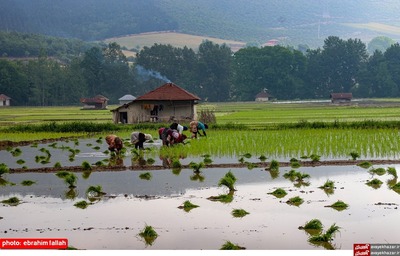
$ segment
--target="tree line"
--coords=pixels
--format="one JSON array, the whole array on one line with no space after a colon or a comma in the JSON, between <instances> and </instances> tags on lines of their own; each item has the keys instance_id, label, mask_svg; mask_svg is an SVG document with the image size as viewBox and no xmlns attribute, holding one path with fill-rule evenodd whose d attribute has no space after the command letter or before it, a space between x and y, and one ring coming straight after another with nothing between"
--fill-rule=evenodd
<instances>
[{"instance_id":1,"label":"tree line","mask_svg":"<svg viewBox=\"0 0 400 256\"><path fill-rule=\"evenodd\" d=\"M110 103L118 103L118 99L126 94L131 94L137 97L168 82L172 82L197 95L204 101L216 102L221 101L253 101L256 94L266 89L273 98L280 100L309 99L327 99L332 92L352 92L354 97L360 98L377 97L400 97L400 44L393 44L383 52L378 50L369 56L366 50L366 46L360 39L350 39L346 40L332 36L325 39L323 47L304 52L288 47L279 46L269 47L247 47L233 53L228 46L216 44L210 41L202 41L197 52L186 47L179 48L169 45L157 44L141 49L133 61L128 60L122 52L121 47L115 43L94 46L65 62L49 57L43 48L38 57L20 60L0 59L0 92L12 98L12 105L50 106L79 105L80 97L91 97L100 94L110 99Z\"/></svg>"}]
</instances>

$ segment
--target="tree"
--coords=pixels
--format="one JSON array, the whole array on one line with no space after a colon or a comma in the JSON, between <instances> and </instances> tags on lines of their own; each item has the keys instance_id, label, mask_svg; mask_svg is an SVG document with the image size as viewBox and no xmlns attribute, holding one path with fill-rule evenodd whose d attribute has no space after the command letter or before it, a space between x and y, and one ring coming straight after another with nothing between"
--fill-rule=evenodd
<instances>
[{"instance_id":1,"label":"tree","mask_svg":"<svg viewBox=\"0 0 400 256\"><path fill-rule=\"evenodd\" d=\"M390 46L396 43L396 41L388 37L384 36L380 36L373 38L368 44L368 52L372 54L373 53L377 50L382 52L382 53L386 51Z\"/></svg>"}]
</instances>

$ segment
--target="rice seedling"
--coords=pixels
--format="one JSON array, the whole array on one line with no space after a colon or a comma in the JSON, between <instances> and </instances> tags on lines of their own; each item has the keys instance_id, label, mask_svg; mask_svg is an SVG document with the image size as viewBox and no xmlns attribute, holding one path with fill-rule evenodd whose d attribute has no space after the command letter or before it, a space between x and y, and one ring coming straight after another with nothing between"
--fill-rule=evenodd
<instances>
[{"instance_id":1,"label":"rice seedling","mask_svg":"<svg viewBox=\"0 0 400 256\"><path fill-rule=\"evenodd\" d=\"M62 166L60 162L56 162L54 165L54 168L61 168Z\"/></svg>"},{"instance_id":2,"label":"rice seedling","mask_svg":"<svg viewBox=\"0 0 400 256\"><path fill-rule=\"evenodd\" d=\"M329 229L324 233L319 234L321 235L315 235L310 237L308 240L311 243L316 243L331 242L334 238L337 232L339 232L340 228L335 224L334 224L329 227Z\"/></svg>"},{"instance_id":3,"label":"rice seedling","mask_svg":"<svg viewBox=\"0 0 400 256\"><path fill-rule=\"evenodd\" d=\"M371 167L373 165L371 163L367 162L361 162L363 163L359 163L358 166L363 167L361 168L367 169Z\"/></svg>"},{"instance_id":4,"label":"rice seedling","mask_svg":"<svg viewBox=\"0 0 400 256\"><path fill-rule=\"evenodd\" d=\"M375 189L376 189L380 188L383 183L383 182L378 179L375 178L371 180L367 182L366 181L366 185L367 185Z\"/></svg>"},{"instance_id":5,"label":"rice seedling","mask_svg":"<svg viewBox=\"0 0 400 256\"><path fill-rule=\"evenodd\" d=\"M297 177L298 172L292 169L293 170L291 170L288 172L283 174L283 177L286 179L288 179L292 181L296 181L295 180Z\"/></svg>"},{"instance_id":6,"label":"rice seedling","mask_svg":"<svg viewBox=\"0 0 400 256\"><path fill-rule=\"evenodd\" d=\"M88 147L90 147L94 144L90 143L87 143L86 146Z\"/></svg>"},{"instance_id":7,"label":"rice seedling","mask_svg":"<svg viewBox=\"0 0 400 256\"><path fill-rule=\"evenodd\" d=\"M297 172L296 174L296 178L295 181L299 182L303 182L305 178L306 179L311 177L309 174Z\"/></svg>"},{"instance_id":8,"label":"rice seedling","mask_svg":"<svg viewBox=\"0 0 400 256\"><path fill-rule=\"evenodd\" d=\"M276 170L271 170L273 171L269 171L270 175L272 179L275 179L279 177L280 172Z\"/></svg>"},{"instance_id":9,"label":"rice seedling","mask_svg":"<svg viewBox=\"0 0 400 256\"><path fill-rule=\"evenodd\" d=\"M228 241L226 241L222 246L220 249L221 250L244 250L247 248L243 247L242 247L237 244L233 244L232 242Z\"/></svg>"},{"instance_id":10,"label":"rice seedling","mask_svg":"<svg viewBox=\"0 0 400 256\"><path fill-rule=\"evenodd\" d=\"M334 181L332 181L328 179L323 185L318 188L320 188L326 190L333 190L335 188L334 185Z\"/></svg>"},{"instance_id":11,"label":"rice seedling","mask_svg":"<svg viewBox=\"0 0 400 256\"><path fill-rule=\"evenodd\" d=\"M322 222L318 219L313 219L308 222L306 222L304 226L300 226L299 229L308 230L315 230L322 231L323 227L323 226Z\"/></svg>"},{"instance_id":12,"label":"rice seedling","mask_svg":"<svg viewBox=\"0 0 400 256\"><path fill-rule=\"evenodd\" d=\"M397 183L391 187L391 189L398 193L400 193L400 182Z\"/></svg>"},{"instance_id":13,"label":"rice seedling","mask_svg":"<svg viewBox=\"0 0 400 256\"><path fill-rule=\"evenodd\" d=\"M70 187L68 188L75 188L76 186L77 180L78 180L77 176L73 173L70 173L65 177L64 178L65 183Z\"/></svg>"},{"instance_id":14,"label":"rice seedling","mask_svg":"<svg viewBox=\"0 0 400 256\"><path fill-rule=\"evenodd\" d=\"M100 150L100 147L98 146L94 146L93 149L96 150Z\"/></svg>"},{"instance_id":15,"label":"rice seedling","mask_svg":"<svg viewBox=\"0 0 400 256\"><path fill-rule=\"evenodd\" d=\"M173 159L172 162L172 168L174 169L178 169L182 168L182 165L180 161L178 160L180 159Z\"/></svg>"},{"instance_id":16,"label":"rice seedling","mask_svg":"<svg viewBox=\"0 0 400 256\"><path fill-rule=\"evenodd\" d=\"M178 207L179 209L183 209L184 211L188 212L193 209L199 207L198 205L193 204L188 200L186 200L183 204L183 205Z\"/></svg>"},{"instance_id":17,"label":"rice seedling","mask_svg":"<svg viewBox=\"0 0 400 256\"><path fill-rule=\"evenodd\" d=\"M90 176L92 172L91 170L87 170L81 173L83 174L81 175L83 179L87 180Z\"/></svg>"},{"instance_id":18,"label":"rice seedling","mask_svg":"<svg viewBox=\"0 0 400 256\"><path fill-rule=\"evenodd\" d=\"M152 177L151 173L149 172L145 172L147 173L141 173L139 176L140 179L146 180L150 180Z\"/></svg>"},{"instance_id":19,"label":"rice seedling","mask_svg":"<svg viewBox=\"0 0 400 256\"><path fill-rule=\"evenodd\" d=\"M235 191L234 185L237 179L231 171L229 171L229 172L225 174L225 176L220 179L218 185L219 186L226 186L229 190L230 192Z\"/></svg>"},{"instance_id":20,"label":"rice seedling","mask_svg":"<svg viewBox=\"0 0 400 256\"><path fill-rule=\"evenodd\" d=\"M194 174L190 176L190 180L195 181L203 182L205 179L205 177L200 173L194 172Z\"/></svg>"},{"instance_id":21,"label":"rice seedling","mask_svg":"<svg viewBox=\"0 0 400 256\"><path fill-rule=\"evenodd\" d=\"M237 160L241 163L244 163L245 161L246 160L242 157Z\"/></svg>"},{"instance_id":22,"label":"rice seedling","mask_svg":"<svg viewBox=\"0 0 400 256\"><path fill-rule=\"evenodd\" d=\"M251 158L252 156L252 154L250 153L247 153L243 154L243 157L247 158Z\"/></svg>"},{"instance_id":23,"label":"rice seedling","mask_svg":"<svg viewBox=\"0 0 400 256\"><path fill-rule=\"evenodd\" d=\"M293 168L297 168L301 167L301 166L300 162L296 161L292 162L291 161L290 166Z\"/></svg>"},{"instance_id":24,"label":"rice seedling","mask_svg":"<svg viewBox=\"0 0 400 256\"><path fill-rule=\"evenodd\" d=\"M310 156L312 164L313 163L319 162L320 160L320 155L313 154L311 155Z\"/></svg>"},{"instance_id":25,"label":"rice seedling","mask_svg":"<svg viewBox=\"0 0 400 256\"><path fill-rule=\"evenodd\" d=\"M372 168L369 172L373 175L375 174L381 176L385 174L386 174L386 170L383 168Z\"/></svg>"},{"instance_id":26,"label":"rice seedling","mask_svg":"<svg viewBox=\"0 0 400 256\"><path fill-rule=\"evenodd\" d=\"M89 186L89 187L86 191L86 195L89 197L99 197L106 194L106 193L102 191L102 186L100 185L96 185L98 186L91 185L93 186Z\"/></svg>"},{"instance_id":27,"label":"rice seedling","mask_svg":"<svg viewBox=\"0 0 400 256\"><path fill-rule=\"evenodd\" d=\"M0 201L4 204L7 204L11 206L17 206L21 202L19 198L15 197L11 197L11 198L4 200Z\"/></svg>"},{"instance_id":28,"label":"rice seedling","mask_svg":"<svg viewBox=\"0 0 400 256\"><path fill-rule=\"evenodd\" d=\"M36 182L35 181L27 180L23 180L21 183L21 185L26 186L30 186L34 184L36 184Z\"/></svg>"},{"instance_id":29,"label":"rice seedling","mask_svg":"<svg viewBox=\"0 0 400 256\"><path fill-rule=\"evenodd\" d=\"M395 178L398 178L397 172L395 168L393 167L388 167L387 169L387 173L391 175Z\"/></svg>"},{"instance_id":30,"label":"rice seedling","mask_svg":"<svg viewBox=\"0 0 400 256\"><path fill-rule=\"evenodd\" d=\"M358 157L359 159L360 155L358 152L352 151L351 153L350 151L350 155L352 159L353 160L357 160Z\"/></svg>"},{"instance_id":31,"label":"rice seedling","mask_svg":"<svg viewBox=\"0 0 400 256\"><path fill-rule=\"evenodd\" d=\"M240 218L241 218L249 214L251 214L243 209L233 209L231 213L233 217Z\"/></svg>"},{"instance_id":32,"label":"rice seedling","mask_svg":"<svg viewBox=\"0 0 400 256\"><path fill-rule=\"evenodd\" d=\"M106 164L102 161L97 161L94 165L98 167L106 166ZM107 161L109 160L107 159L106 159Z\"/></svg>"},{"instance_id":33,"label":"rice seedling","mask_svg":"<svg viewBox=\"0 0 400 256\"><path fill-rule=\"evenodd\" d=\"M288 201L286 201L287 204L292 205L298 206L302 204L304 201L301 197L298 196L290 198Z\"/></svg>"},{"instance_id":34,"label":"rice seedling","mask_svg":"<svg viewBox=\"0 0 400 256\"><path fill-rule=\"evenodd\" d=\"M96 140L96 144L97 143L101 144L103 140L103 139L104 138L100 137Z\"/></svg>"},{"instance_id":35,"label":"rice seedling","mask_svg":"<svg viewBox=\"0 0 400 256\"><path fill-rule=\"evenodd\" d=\"M69 175L69 172L65 171L58 171L55 175L60 178L64 178Z\"/></svg>"},{"instance_id":36,"label":"rice seedling","mask_svg":"<svg viewBox=\"0 0 400 256\"><path fill-rule=\"evenodd\" d=\"M195 173L199 173L201 168L205 167L205 166L204 162L194 163L196 162L190 162L189 165L190 169L191 167Z\"/></svg>"},{"instance_id":37,"label":"rice seedling","mask_svg":"<svg viewBox=\"0 0 400 256\"><path fill-rule=\"evenodd\" d=\"M151 246L154 242L155 240L158 236L157 232L156 232L152 226L146 225L144 229L139 233L139 237L140 235L145 241L146 245L150 245Z\"/></svg>"},{"instance_id":38,"label":"rice seedling","mask_svg":"<svg viewBox=\"0 0 400 256\"><path fill-rule=\"evenodd\" d=\"M279 162L276 160L272 160L270 163L269 167L268 167L264 170L275 171L279 171Z\"/></svg>"},{"instance_id":39,"label":"rice seedling","mask_svg":"<svg viewBox=\"0 0 400 256\"><path fill-rule=\"evenodd\" d=\"M249 170L251 170L257 167L258 165L254 163L249 162L245 162L246 165Z\"/></svg>"},{"instance_id":40,"label":"rice seedling","mask_svg":"<svg viewBox=\"0 0 400 256\"><path fill-rule=\"evenodd\" d=\"M340 200L337 201L331 205L325 206L326 207L330 207L338 211L346 210L348 208L348 204L347 204Z\"/></svg>"},{"instance_id":41,"label":"rice seedling","mask_svg":"<svg viewBox=\"0 0 400 256\"><path fill-rule=\"evenodd\" d=\"M9 173L9 169L7 165L3 163L0 163L0 177L4 174Z\"/></svg>"},{"instance_id":42,"label":"rice seedling","mask_svg":"<svg viewBox=\"0 0 400 256\"><path fill-rule=\"evenodd\" d=\"M83 170L92 170L92 167L90 163L86 161L83 161L81 165Z\"/></svg>"},{"instance_id":43,"label":"rice seedling","mask_svg":"<svg viewBox=\"0 0 400 256\"><path fill-rule=\"evenodd\" d=\"M263 162L268 158L264 155L260 155L260 157L258 159L262 162Z\"/></svg>"},{"instance_id":44,"label":"rice seedling","mask_svg":"<svg viewBox=\"0 0 400 256\"><path fill-rule=\"evenodd\" d=\"M21 165L25 163L25 160L21 159L20 159L15 162L20 165Z\"/></svg>"},{"instance_id":45,"label":"rice seedling","mask_svg":"<svg viewBox=\"0 0 400 256\"><path fill-rule=\"evenodd\" d=\"M73 205L76 207L81 209L85 209L91 204L83 200L78 202L77 202Z\"/></svg>"},{"instance_id":46,"label":"rice seedling","mask_svg":"<svg viewBox=\"0 0 400 256\"><path fill-rule=\"evenodd\" d=\"M203 160L203 161L207 166L207 164L211 164L213 161L211 158L207 157L206 156Z\"/></svg>"},{"instance_id":47,"label":"rice seedling","mask_svg":"<svg viewBox=\"0 0 400 256\"><path fill-rule=\"evenodd\" d=\"M271 194L278 198L282 198L286 196L287 194L287 193L284 189L280 188L278 188L272 192L271 192L267 194Z\"/></svg>"},{"instance_id":48,"label":"rice seedling","mask_svg":"<svg viewBox=\"0 0 400 256\"><path fill-rule=\"evenodd\" d=\"M218 201L224 203L231 203L233 200L233 193L228 193L230 194L223 194L216 196L211 196L207 198L208 200L213 201Z\"/></svg>"},{"instance_id":49,"label":"rice seedling","mask_svg":"<svg viewBox=\"0 0 400 256\"><path fill-rule=\"evenodd\" d=\"M15 157L18 156L22 154L22 150L19 148L15 148L15 149L10 151L10 152L14 158Z\"/></svg>"},{"instance_id":50,"label":"rice seedling","mask_svg":"<svg viewBox=\"0 0 400 256\"><path fill-rule=\"evenodd\" d=\"M155 162L156 161L152 158L148 158L147 160L147 164L149 165L153 165Z\"/></svg>"}]
</instances>

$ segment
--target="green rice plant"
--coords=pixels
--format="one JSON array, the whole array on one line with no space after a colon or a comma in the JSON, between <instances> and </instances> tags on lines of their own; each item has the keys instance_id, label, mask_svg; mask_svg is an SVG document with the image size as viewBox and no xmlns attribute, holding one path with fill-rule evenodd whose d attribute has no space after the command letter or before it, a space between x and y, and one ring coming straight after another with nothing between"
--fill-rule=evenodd
<instances>
[{"instance_id":1,"label":"green rice plant","mask_svg":"<svg viewBox=\"0 0 400 256\"><path fill-rule=\"evenodd\" d=\"M0 177L4 174L9 173L9 169L7 165L3 163L0 163Z\"/></svg>"},{"instance_id":2,"label":"green rice plant","mask_svg":"<svg viewBox=\"0 0 400 256\"><path fill-rule=\"evenodd\" d=\"M172 168L174 169L178 169L182 168L182 165L180 161L178 160L180 159L173 159L172 162Z\"/></svg>"},{"instance_id":3,"label":"green rice plant","mask_svg":"<svg viewBox=\"0 0 400 256\"><path fill-rule=\"evenodd\" d=\"M102 136L101 138L100 136L96 141L97 143L102 144L103 140Z\"/></svg>"},{"instance_id":4,"label":"green rice plant","mask_svg":"<svg viewBox=\"0 0 400 256\"><path fill-rule=\"evenodd\" d=\"M144 229L139 233L139 237L140 235L145 241L146 245L150 245L151 246L154 242L155 240L158 236L157 232L156 232L152 226L146 225Z\"/></svg>"},{"instance_id":5,"label":"green rice plant","mask_svg":"<svg viewBox=\"0 0 400 256\"><path fill-rule=\"evenodd\" d=\"M231 203L233 200L233 193L228 193L230 194L223 194L216 196L211 196L207 198L208 200L213 201L218 201L224 203Z\"/></svg>"},{"instance_id":6,"label":"green rice plant","mask_svg":"<svg viewBox=\"0 0 400 256\"><path fill-rule=\"evenodd\" d=\"M226 186L229 190L230 191L235 191L234 185L237 179L231 171L229 171L229 172L225 174L225 176L220 179L218 185L219 186Z\"/></svg>"},{"instance_id":7,"label":"green rice plant","mask_svg":"<svg viewBox=\"0 0 400 256\"><path fill-rule=\"evenodd\" d=\"M85 209L91 204L89 203L84 200L77 202L73 205L76 207L81 209Z\"/></svg>"},{"instance_id":8,"label":"green rice plant","mask_svg":"<svg viewBox=\"0 0 400 256\"><path fill-rule=\"evenodd\" d=\"M348 204L347 204L340 200L337 201L331 205L325 206L326 207L330 207L334 209L339 211L346 210L348 208Z\"/></svg>"},{"instance_id":9,"label":"green rice plant","mask_svg":"<svg viewBox=\"0 0 400 256\"><path fill-rule=\"evenodd\" d=\"M243 247L242 247L237 244L233 244L232 242L228 241L226 241L222 246L220 249L221 250L244 250L247 248Z\"/></svg>"},{"instance_id":10,"label":"green rice plant","mask_svg":"<svg viewBox=\"0 0 400 256\"><path fill-rule=\"evenodd\" d=\"M340 228L336 224L332 224L326 232L319 235L311 236L308 240L309 242L314 243L331 242L334 238L337 232L339 232Z\"/></svg>"},{"instance_id":11,"label":"green rice plant","mask_svg":"<svg viewBox=\"0 0 400 256\"><path fill-rule=\"evenodd\" d=\"M322 222L318 219L313 219L308 222L306 222L304 226L300 226L299 229L306 230L315 230L319 232L322 231L323 227L323 226Z\"/></svg>"},{"instance_id":12,"label":"green rice plant","mask_svg":"<svg viewBox=\"0 0 400 256\"><path fill-rule=\"evenodd\" d=\"M301 166L300 162L296 161L292 162L291 161L290 166L293 168L297 168L301 167Z\"/></svg>"},{"instance_id":13,"label":"green rice plant","mask_svg":"<svg viewBox=\"0 0 400 256\"><path fill-rule=\"evenodd\" d=\"M303 180L311 177L309 174L297 172L296 174L296 178L295 181L300 182L305 181Z\"/></svg>"},{"instance_id":14,"label":"green rice plant","mask_svg":"<svg viewBox=\"0 0 400 256\"><path fill-rule=\"evenodd\" d=\"M204 162L194 163L196 162L190 162L189 165L189 167L193 169L194 172L199 173L201 168L205 167L205 166Z\"/></svg>"},{"instance_id":15,"label":"green rice plant","mask_svg":"<svg viewBox=\"0 0 400 256\"><path fill-rule=\"evenodd\" d=\"M152 177L151 173L149 172L145 172L147 173L141 173L139 176L140 179L146 180L150 180Z\"/></svg>"},{"instance_id":16,"label":"green rice plant","mask_svg":"<svg viewBox=\"0 0 400 256\"><path fill-rule=\"evenodd\" d=\"M250 153L246 153L242 156L246 158L251 158L252 156L252 154Z\"/></svg>"},{"instance_id":17,"label":"green rice plant","mask_svg":"<svg viewBox=\"0 0 400 256\"><path fill-rule=\"evenodd\" d=\"M100 147L98 146L94 146L93 149L96 150L100 150Z\"/></svg>"},{"instance_id":18,"label":"green rice plant","mask_svg":"<svg viewBox=\"0 0 400 256\"><path fill-rule=\"evenodd\" d=\"M275 160L272 160L270 163L269 167L266 168L266 170L273 171L279 171L279 162Z\"/></svg>"},{"instance_id":19,"label":"green rice plant","mask_svg":"<svg viewBox=\"0 0 400 256\"><path fill-rule=\"evenodd\" d=\"M323 185L318 188L320 188L326 190L333 190L335 188L334 185L334 181L332 181L328 179Z\"/></svg>"},{"instance_id":20,"label":"green rice plant","mask_svg":"<svg viewBox=\"0 0 400 256\"><path fill-rule=\"evenodd\" d=\"M311 162L315 163L320 161L320 155L312 154L310 155L311 161Z\"/></svg>"},{"instance_id":21,"label":"green rice plant","mask_svg":"<svg viewBox=\"0 0 400 256\"><path fill-rule=\"evenodd\" d=\"M152 158L148 158L147 160L147 164L149 165L153 165L155 162L156 161Z\"/></svg>"},{"instance_id":22,"label":"green rice plant","mask_svg":"<svg viewBox=\"0 0 400 256\"><path fill-rule=\"evenodd\" d=\"M260 157L258 159L262 162L263 162L268 158L264 155L260 155Z\"/></svg>"},{"instance_id":23,"label":"green rice plant","mask_svg":"<svg viewBox=\"0 0 400 256\"><path fill-rule=\"evenodd\" d=\"M15 162L20 165L21 165L25 163L26 162L22 159L20 159Z\"/></svg>"},{"instance_id":24,"label":"green rice plant","mask_svg":"<svg viewBox=\"0 0 400 256\"><path fill-rule=\"evenodd\" d=\"M83 171L81 176L82 176L83 179L87 180L90 176L92 173L92 171L90 170L85 170L87 171Z\"/></svg>"},{"instance_id":25,"label":"green rice plant","mask_svg":"<svg viewBox=\"0 0 400 256\"><path fill-rule=\"evenodd\" d=\"M92 167L90 163L86 161L83 161L81 165L83 170L92 170Z\"/></svg>"},{"instance_id":26,"label":"green rice plant","mask_svg":"<svg viewBox=\"0 0 400 256\"><path fill-rule=\"evenodd\" d=\"M293 170L291 170L288 172L284 174L283 175L284 178L287 179L292 180L290 181L295 181L299 172L296 172L298 171L291 169Z\"/></svg>"},{"instance_id":27,"label":"green rice plant","mask_svg":"<svg viewBox=\"0 0 400 256\"><path fill-rule=\"evenodd\" d=\"M233 209L231 213L233 217L240 218L241 218L249 214L251 214L243 209Z\"/></svg>"},{"instance_id":28,"label":"green rice plant","mask_svg":"<svg viewBox=\"0 0 400 256\"><path fill-rule=\"evenodd\" d=\"M97 161L94 165L98 167L106 166L106 164L102 161ZM107 160L108 162L108 159Z\"/></svg>"},{"instance_id":29,"label":"green rice plant","mask_svg":"<svg viewBox=\"0 0 400 256\"><path fill-rule=\"evenodd\" d=\"M199 207L198 205L193 204L188 200L186 200L183 204L183 205L178 207L179 209L183 209L184 211L188 212L193 209Z\"/></svg>"},{"instance_id":30,"label":"green rice plant","mask_svg":"<svg viewBox=\"0 0 400 256\"><path fill-rule=\"evenodd\" d=\"M397 172L395 168L393 167L388 167L387 169L387 173L391 175L395 178L398 178Z\"/></svg>"},{"instance_id":31,"label":"green rice plant","mask_svg":"<svg viewBox=\"0 0 400 256\"><path fill-rule=\"evenodd\" d=\"M193 175L190 176L190 180L195 181L203 182L205 179L205 178L201 173L195 172L194 171Z\"/></svg>"},{"instance_id":32,"label":"green rice plant","mask_svg":"<svg viewBox=\"0 0 400 256\"><path fill-rule=\"evenodd\" d=\"M26 186L30 186L34 184L36 184L36 182L35 181L27 180L23 180L21 183L21 185Z\"/></svg>"},{"instance_id":33,"label":"green rice plant","mask_svg":"<svg viewBox=\"0 0 400 256\"><path fill-rule=\"evenodd\" d=\"M400 182L397 183L391 187L391 189L398 193L400 193Z\"/></svg>"},{"instance_id":34,"label":"green rice plant","mask_svg":"<svg viewBox=\"0 0 400 256\"><path fill-rule=\"evenodd\" d=\"M293 197L289 199L286 203L290 205L294 205L297 206L301 205L304 201L301 197L297 196L295 197Z\"/></svg>"},{"instance_id":35,"label":"green rice plant","mask_svg":"<svg viewBox=\"0 0 400 256\"><path fill-rule=\"evenodd\" d=\"M286 196L287 194L287 193L284 189L280 188L278 188L272 192L271 192L267 194L271 194L278 198L282 198Z\"/></svg>"},{"instance_id":36,"label":"green rice plant","mask_svg":"<svg viewBox=\"0 0 400 256\"><path fill-rule=\"evenodd\" d=\"M237 160L241 163L244 163L245 161L246 160L242 157Z\"/></svg>"},{"instance_id":37,"label":"green rice plant","mask_svg":"<svg viewBox=\"0 0 400 256\"><path fill-rule=\"evenodd\" d=\"M10 151L10 152L14 158L15 157L18 156L22 154L22 150L19 148L15 148L15 149Z\"/></svg>"},{"instance_id":38,"label":"green rice plant","mask_svg":"<svg viewBox=\"0 0 400 256\"><path fill-rule=\"evenodd\" d=\"M61 168L62 167L60 162L56 162L54 165L54 168Z\"/></svg>"},{"instance_id":39,"label":"green rice plant","mask_svg":"<svg viewBox=\"0 0 400 256\"><path fill-rule=\"evenodd\" d=\"M55 175L60 178L64 178L70 174L69 172L65 171L58 171Z\"/></svg>"},{"instance_id":40,"label":"green rice plant","mask_svg":"<svg viewBox=\"0 0 400 256\"><path fill-rule=\"evenodd\" d=\"M369 171L371 174L375 174L381 176L385 174L386 174L386 170L383 168L373 168Z\"/></svg>"},{"instance_id":41,"label":"green rice plant","mask_svg":"<svg viewBox=\"0 0 400 256\"><path fill-rule=\"evenodd\" d=\"M352 156L352 160L357 160L358 157L359 159L360 155L358 152L353 151L351 152L350 153L351 158Z\"/></svg>"},{"instance_id":42,"label":"green rice plant","mask_svg":"<svg viewBox=\"0 0 400 256\"><path fill-rule=\"evenodd\" d=\"M367 169L371 167L373 165L371 163L367 162L361 162L363 163L359 163L358 166L363 167L361 168Z\"/></svg>"},{"instance_id":43,"label":"green rice plant","mask_svg":"<svg viewBox=\"0 0 400 256\"><path fill-rule=\"evenodd\" d=\"M90 143L87 143L86 146L88 147L90 147L94 144Z\"/></svg>"},{"instance_id":44,"label":"green rice plant","mask_svg":"<svg viewBox=\"0 0 400 256\"><path fill-rule=\"evenodd\" d=\"M213 161L211 158L207 157L206 156L203 160L203 161L207 166L207 164L211 164Z\"/></svg>"},{"instance_id":45,"label":"green rice plant","mask_svg":"<svg viewBox=\"0 0 400 256\"><path fill-rule=\"evenodd\" d=\"M73 200L77 197L77 193L78 194L76 189L75 188L71 188L64 193L65 194L65 198L68 199Z\"/></svg>"},{"instance_id":46,"label":"green rice plant","mask_svg":"<svg viewBox=\"0 0 400 256\"><path fill-rule=\"evenodd\" d=\"M86 191L86 195L89 197L99 197L106 194L107 193L103 192L102 187L101 185L96 185L98 186L91 185L91 187L90 185Z\"/></svg>"},{"instance_id":47,"label":"green rice plant","mask_svg":"<svg viewBox=\"0 0 400 256\"><path fill-rule=\"evenodd\" d=\"M70 187L68 188L75 188L76 186L77 180L78 180L77 176L73 173L70 173L65 177L64 178L65 183Z\"/></svg>"},{"instance_id":48,"label":"green rice plant","mask_svg":"<svg viewBox=\"0 0 400 256\"><path fill-rule=\"evenodd\" d=\"M258 167L258 165L254 163L249 162L245 162L246 165L249 170L251 170L257 167Z\"/></svg>"},{"instance_id":49,"label":"green rice plant","mask_svg":"<svg viewBox=\"0 0 400 256\"><path fill-rule=\"evenodd\" d=\"M378 179L375 178L371 180L367 182L366 181L366 185L367 185L375 189L376 189L380 188L383 183L383 182Z\"/></svg>"},{"instance_id":50,"label":"green rice plant","mask_svg":"<svg viewBox=\"0 0 400 256\"><path fill-rule=\"evenodd\" d=\"M16 197L11 197L11 198L4 200L0 201L4 204L7 204L11 206L18 206L16 205L20 204L20 199Z\"/></svg>"}]
</instances>

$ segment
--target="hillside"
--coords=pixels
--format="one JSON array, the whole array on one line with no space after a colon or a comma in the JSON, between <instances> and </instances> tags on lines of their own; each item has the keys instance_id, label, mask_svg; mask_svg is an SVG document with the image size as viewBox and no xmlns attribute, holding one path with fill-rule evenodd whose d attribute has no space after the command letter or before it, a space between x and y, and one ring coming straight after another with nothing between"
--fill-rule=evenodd
<instances>
[{"instance_id":1,"label":"hillside","mask_svg":"<svg viewBox=\"0 0 400 256\"><path fill-rule=\"evenodd\" d=\"M256 44L261 45L271 39L277 39L280 44L296 46L300 44L306 44L312 47L321 46L325 38L332 35L344 38L358 38L366 42L377 36L383 35L398 41L400 37L400 20L398 16L400 9L400 2L396 0L323 0L319 1L297 0L217 0L117 0L113 1L105 0L71 0L65 1L43 0L2 0L0 11L0 30L7 31L15 31L73 38L77 38L88 41L159 31L169 31L205 37L210 37Z\"/></svg>"}]
</instances>

